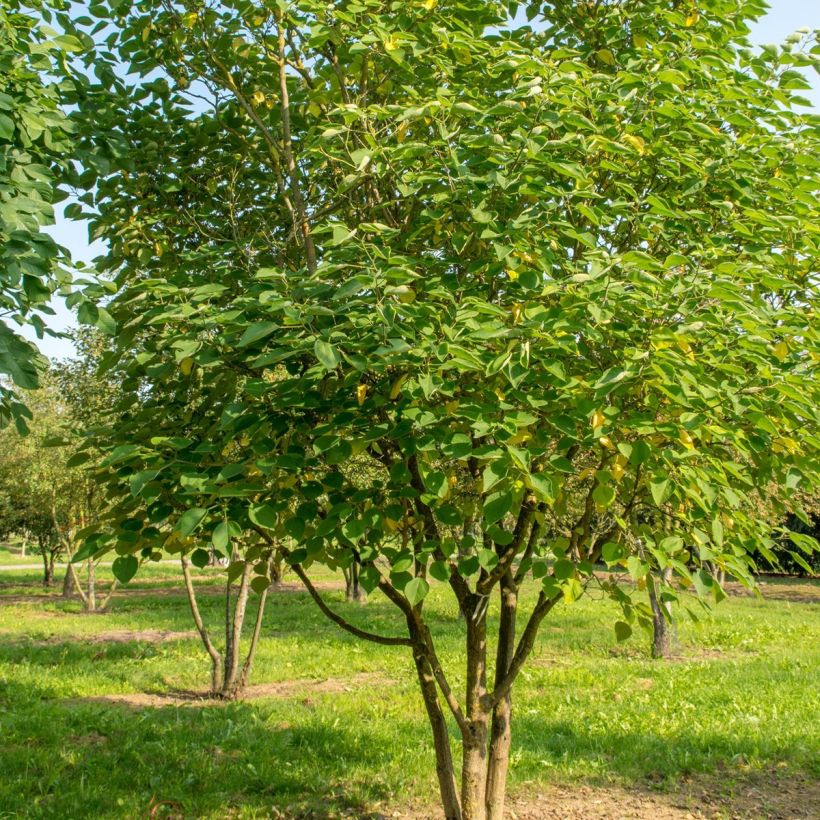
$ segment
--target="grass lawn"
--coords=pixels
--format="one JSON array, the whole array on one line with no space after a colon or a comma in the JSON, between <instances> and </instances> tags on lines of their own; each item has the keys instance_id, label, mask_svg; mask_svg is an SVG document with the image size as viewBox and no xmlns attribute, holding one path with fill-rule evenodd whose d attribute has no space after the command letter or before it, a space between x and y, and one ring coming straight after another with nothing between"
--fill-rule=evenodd
<instances>
[{"instance_id":1,"label":"grass lawn","mask_svg":"<svg viewBox=\"0 0 820 820\"><path fill-rule=\"evenodd\" d=\"M208 662L194 629L174 565L159 565L139 574L105 614L83 615L78 603L43 594L37 568L0 575L0 818L268 817L417 816L436 804L432 746L408 650L364 644L326 621L306 595L290 586L271 595L252 684L267 684L244 702L206 706L146 696L207 687ZM682 658L673 662L651 661L645 634L616 645L611 626L614 610L608 602L587 599L555 610L543 627L534 655L515 690L514 747L510 787L513 803L540 792L594 794L595 789L626 789L647 794L674 795L694 812L708 802L710 816L738 816L731 795L757 788L760 800L745 803L741 816L811 817L811 795L817 796L820 704L817 682L820 657L819 589L816 582L771 581L767 600L733 596L696 624L681 624ZM437 586L427 604L450 681L459 689L460 622L443 588ZM342 602L339 590L324 593L351 620L388 634L401 627L393 609L376 597L364 608ZM209 623L219 623L221 598L203 593L201 605ZM794 813L771 814L766 803L792 793ZM220 576L214 571L199 573L199 585L212 588ZM153 640L144 630L184 633ZM108 583L109 569L99 569L102 584ZM543 812L526 817L570 816Z\"/></svg>"}]
</instances>

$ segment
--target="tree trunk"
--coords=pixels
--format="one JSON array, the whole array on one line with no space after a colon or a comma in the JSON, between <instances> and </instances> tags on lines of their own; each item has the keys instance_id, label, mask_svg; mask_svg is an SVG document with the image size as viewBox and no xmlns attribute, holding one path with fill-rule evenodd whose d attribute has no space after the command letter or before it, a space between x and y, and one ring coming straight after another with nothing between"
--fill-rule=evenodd
<instances>
[{"instance_id":1,"label":"tree trunk","mask_svg":"<svg viewBox=\"0 0 820 820\"><path fill-rule=\"evenodd\" d=\"M471 605L466 608L467 648L466 713L468 726L462 735L461 805L463 820L486 820L486 801L488 738L489 715L483 702L486 692L486 598L472 596Z\"/></svg>"},{"instance_id":2,"label":"tree trunk","mask_svg":"<svg viewBox=\"0 0 820 820\"><path fill-rule=\"evenodd\" d=\"M40 543L40 549L42 556L44 566L43 583L44 588L49 588L52 586L54 578L54 553L49 551L42 541Z\"/></svg>"},{"instance_id":3,"label":"tree trunk","mask_svg":"<svg viewBox=\"0 0 820 820\"><path fill-rule=\"evenodd\" d=\"M26 555L26 551L30 535L29 531L24 529L21 535L21 540L20 557L25 559Z\"/></svg>"},{"instance_id":4,"label":"tree trunk","mask_svg":"<svg viewBox=\"0 0 820 820\"><path fill-rule=\"evenodd\" d=\"M182 556L181 561L183 575L187 597L194 621L204 646L211 660L211 694L216 695L222 692L223 680L222 657L212 643L200 613L190 573L189 561L186 556Z\"/></svg>"},{"instance_id":5,"label":"tree trunk","mask_svg":"<svg viewBox=\"0 0 820 820\"><path fill-rule=\"evenodd\" d=\"M437 775L445 820L462 820L462 816L446 719L439 700L434 675L426 654L426 649L416 630L411 626L414 643L413 654L422 695L433 735Z\"/></svg>"},{"instance_id":6,"label":"tree trunk","mask_svg":"<svg viewBox=\"0 0 820 820\"><path fill-rule=\"evenodd\" d=\"M488 714L477 714L470 722L469 732L462 740L462 768L461 799L463 820L485 820L487 816L486 811L487 785L487 764Z\"/></svg>"},{"instance_id":7,"label":"tree trunk","mask_svg":"<svg viewBox=\"0 0 820 820\"><path fill-rule=\"evenodd\" d=\"M662 601L658 587L658 581L653 573L648 578L648 590L652 614L653 624L652 657L658 659L667 659L672 656L674 646L676 642L671 603L667 601ZM665 583L671 582L671 567L662 571L662 578Z\"/></svg>"},{"instance_id":8,"label":"tree trunk","mask_svg":"<svg viewBox=\"0 0 820 820\"><path fill-rule=\"evenodd\" d=\"M226 617L226 648L224 657L223 696L227 698L235 697L240 654L241 637L248 597L250 577L253 569L250 562L245 562L236 603L231 614L230 597L230 585L228 583Z\"/></svg>"},{"instance_id":9,"label":"tree trunk","mask_svg":"<svg viewBox=\"0 0 820 820\"><path fill-rule=\"evenodd\" d=\"M511 724L512 708L511 695L509 691L493 710L491 728L489 758L487 766L486 807L488 820L502 820L503 816L511 742ZM502 579L500 587L501 606L495 677L495 685L498 686L509 670L513 657L515 646L517 603L517 590L511 573L508 572Z\"/></svg>"},{"instance_id":10,"label":"tree trunk","mask_svg":"<svg viewBox=\"0 0 820 820\"><path fill-rule=\"evenodd\" d=\"M360 584L359 575L360 577L360 568L358 562L354 560L350 567L343 571L346 584L346 590L345 599L349 602L354 601L360 603L366 603L367 598L366 594Z\"/></svg>"},{"instance_id":11,"label":"tree trunk","mask_svg":"<svg viewBox=\"0 0 820 820\"><path fill-rule=\"evenodd\" d=\"M261 593L258 605L252 638L242 669L234 689L233 698L241 697L249 681L261 631L268 589L267 588Z\"/></svg>"},{"instance_id":12,"label":"tree trunk","mask_svg":"<svg viewBox=\"0 0 820 820\"><path fill-rule=\"evenodd\" d=\"M63 578L62 597L65 598L71 598L73 591L79 584L73 564L71 564L71 557L70 555L66 557L67 562L65 574Z\"/></svg>"},{"instance_id":13,"label":"tree trunk","mask_svg":"<svg viewBox=\"0 0 820 820\"><path fill-rule=\"evenodd\" d=\"M88 612L95 612L97 608L96 597L96 581L95 570L96 568L92 557L88 561L87 593L86 594L85 607Z\"/></svg>"}]
</instances>

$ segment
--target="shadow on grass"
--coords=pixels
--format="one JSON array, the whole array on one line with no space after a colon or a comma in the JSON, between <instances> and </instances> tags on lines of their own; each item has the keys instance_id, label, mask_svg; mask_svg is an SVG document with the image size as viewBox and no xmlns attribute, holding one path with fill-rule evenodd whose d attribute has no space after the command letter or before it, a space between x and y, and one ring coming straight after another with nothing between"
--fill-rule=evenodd
<instances>
[{"instance_id":1,"label":"shadow on grass","mask_svg":"<svg viewBox=\"0 0 820 820\"><path fill-rule=\"evenodd\" d=\"M22 693L7 683L0 688L0 707L27 702L4 721L4 741L0 746L0 769L4 773L0 791L0 815L26 817L153 817L230 816L240 808L254 815L321 818L382 816L371 807L393 796L378 770L383 759L383 738L361 725L340 723L298 703L282 704L280 708L236 701L212 710L170 707L125 709L93 702L56 703L29 691Z\"/></svg>"}]
</instances>

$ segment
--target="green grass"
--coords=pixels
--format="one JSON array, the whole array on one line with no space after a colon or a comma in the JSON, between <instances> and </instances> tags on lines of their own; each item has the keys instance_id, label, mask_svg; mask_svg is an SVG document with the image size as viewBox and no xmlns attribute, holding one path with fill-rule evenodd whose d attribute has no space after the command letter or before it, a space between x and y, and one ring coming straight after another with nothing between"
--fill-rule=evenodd
<instances>
[{"instance_id":1,"label":"green grass","mask_svg":"<svg viewBox=\"0 0 820 820\"><path fill-rule=\"evenodd\" d=\"M261 698L223 706L139 707L92 700L103 695L205 688L209 665L198 641L186 638L164 642L85 642L84 637L114 630L192 630L186 599L166 592L180 583L174 566L160 565L141 573L130 586L157 594L118 596L107 615L84 615L75 601L10 598L39 592L37 571L0 574L0 817L127 818L145 815L160 801L157 816L212 817L269 817L274 806L290 814L310 810L324 817L435 802L434 766L429 736L408 650L361 643L325 620L305 594L291 591L271 595L253 682L323 680L372 673L364 682L326 694L295 688L291 698ZM606 602L586 600L556 609L542 630L535 654L516 687L511 791L579 782L671 789L682 778L719 775L723 782L771 770L817 777L820 706L816 683L820 646L817 604L732 597L697 624L683 623L680 634L687 659L669 663L649 660L645 634L617 646L610 626L615 610ZM460 689L460 623L443 589L436 587L426 607L454 688ZM334 591L325 595L352 620L386 633L400 631L393 609L376 598L365 608L344 604ZM203 614L210 623L218 623L221 599L202 595ZM219 579L212 571L197 578L204 585ZM102 584L110 571L99 568Z\"/></svg>"}]
</instances>

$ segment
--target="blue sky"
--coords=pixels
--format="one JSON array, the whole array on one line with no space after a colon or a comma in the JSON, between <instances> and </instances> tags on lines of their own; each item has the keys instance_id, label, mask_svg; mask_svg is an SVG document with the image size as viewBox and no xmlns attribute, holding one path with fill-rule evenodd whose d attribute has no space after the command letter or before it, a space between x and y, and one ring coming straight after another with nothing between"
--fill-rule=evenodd
<instances>
[{"instance_id":1,"label":"blue sky","mask_svg":"<svg viewBox=\"0 0 820 820\"><path fill-rule=\"evenodd\" d=\"M770 12L753 27L752 40L758 44L781 43L788 35L801 28L820 29L820 3L812 3L805 0L770 0ZM86 227L81 223L73 222L62 218L62 205L57 212L56 224L48 230L58 242L70 250L73 259L87 262L104 249L100 243L89 244ZM66 339L45 338L37 341L28 328L25 335L35 341L45 355L56 359L70 357L73 352L72 344ZM57 315L49 318L49 324L54 330L63 331L76 325L73 315L61 302L55 302L53 306ZM811 92L804 92L805 96L811 99L816 109L820 109L820 77L814 72L809 78L813 87Z\"/></svg>"}]
</instances>

